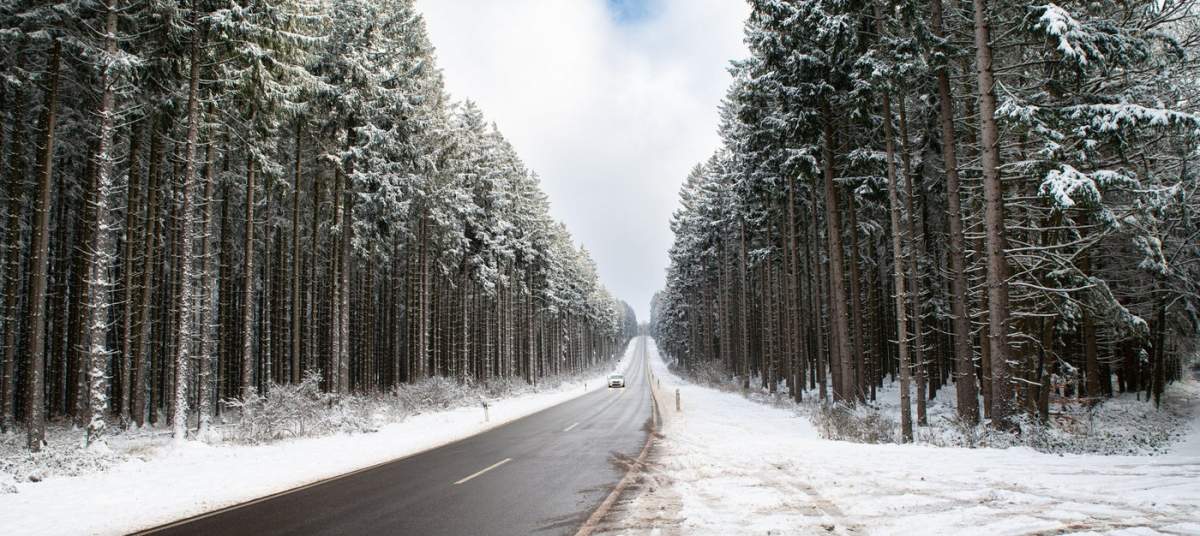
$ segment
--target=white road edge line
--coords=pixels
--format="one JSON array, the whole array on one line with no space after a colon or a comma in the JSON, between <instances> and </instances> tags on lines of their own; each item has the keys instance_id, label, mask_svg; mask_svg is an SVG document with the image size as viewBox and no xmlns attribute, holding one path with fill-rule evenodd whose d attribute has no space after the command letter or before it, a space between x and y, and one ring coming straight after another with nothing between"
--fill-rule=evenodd
<instances>
[{"instance_id":1,"label":"white road edge line","mask_svg":"<svg viewBox=\"0 0 1200 536\"><path fill-rule=\"evenodd\" d=\"M563 432L568 432L575 428L579 423L577 422L564 429Z\"/></svg>"},{"instance_id":2,"label":"white road edge line","mask_svg":"<svg viewBox=\"0 0 1200 536\"><path fill-rule=\"evenodd\" d=\"M507 458L492 465L466 477L455 482L454 481L454 485L458 485L466 482L477 477L502 465L511 461L513 458Z\"/></svg>"}]
</instances>

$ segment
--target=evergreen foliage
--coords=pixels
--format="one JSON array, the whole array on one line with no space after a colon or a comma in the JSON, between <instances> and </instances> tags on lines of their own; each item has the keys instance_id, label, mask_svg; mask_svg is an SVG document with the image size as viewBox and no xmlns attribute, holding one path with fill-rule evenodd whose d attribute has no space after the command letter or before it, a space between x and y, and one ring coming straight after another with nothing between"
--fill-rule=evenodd
<instances>
[{"instance_id":1,"label":"evergreen foliage","mask_svg":"<svg viewBox=\"0 0 1200 536\"><path fill-rule=\"evenodd\" d=\"M1064 397L1095 403L1118 392L1143 392L1157 403L1166 384L1181 378L1200 338L1195 178L1196 143L1196 2L1026 4L1013 1L942 2L815 0L754 0L745 33L751 56L733 63L734 80L721 107L723 147L686 177L672 226L676 235L665 289L656 296L651 325L663 349L686 369L709 370L716 363L728 374L773 391L783 387L798 401L809 390L847 405L870 399L888 377L901 379L903 437L912 439L909 390L915 388L916 424L925 425L925 403L946 385L956 386L959 417L969 424L985 418L998 429L1009 429L1017 411L1046 419L1051 398Z\"/></svg>"},{"instance_id":2,"label":"evergreen foliage","mask_svg":"<svg viewBox=\"0 0 1200 536\"><path fill-rule=\"evenodd\" d=\"M631 309L604 290L590 257L552 217L536 176L474 103L453 101L446 92L422 18L410 0L150 0L75 0L59 2L9 1L0 7L0 174L3 185L3 301L0 427L28 430L31 450L41 448L46 419L75 419L95 441L113 427L170 425L180 441L231 404L249 408L279 385L317 401L352 394L393 392L398 386L439 377L480 388L518 378L530 383L583 370L617 355L637 330Z\"/></svg>"}]
</instances>

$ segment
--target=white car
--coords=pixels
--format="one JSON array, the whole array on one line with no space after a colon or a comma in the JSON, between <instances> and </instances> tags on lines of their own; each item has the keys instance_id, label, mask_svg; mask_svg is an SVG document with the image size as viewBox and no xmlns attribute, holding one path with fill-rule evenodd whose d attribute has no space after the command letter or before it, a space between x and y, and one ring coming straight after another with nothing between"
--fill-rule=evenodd
<instances>
[{"instance_id":1,"label":"white car","mask_svg":"<svg viewBox=\"0 0 1200 536\"><path fill-rule=\"evenodd\" d=\"M615 374L608 377L608 388L623 388L626 386L624 376L619 374Z\"/></svg>"}]
</instances>

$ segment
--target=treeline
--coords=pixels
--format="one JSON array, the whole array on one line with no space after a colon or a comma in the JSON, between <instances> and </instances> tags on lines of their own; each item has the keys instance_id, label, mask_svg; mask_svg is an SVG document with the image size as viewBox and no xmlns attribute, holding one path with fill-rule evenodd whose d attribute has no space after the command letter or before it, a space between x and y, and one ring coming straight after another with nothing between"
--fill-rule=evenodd
<instances>
[{"instance_id":1,"label":"treeline","mask_svg":"<svg viewBox=\"0 0 1200 536\"><path fill-rule=\"evenodd\" d=\"M959 417L971 425L986 417L998 429L1011 429L1021 412L1045 419L1052 390L1093 402L1120 392L1143 392L1158 403L1165 384L1181 377L1185 359L1195 351L1200 318L1200 200L1197 196L1197 6L1195 1L1039 4L1003 0L943 1L754 0L745 33L751 56L733 64L734 81L721 108L723 147L688 176L672 226L676 236L665 290L655 298L652 325L664 350L688 368L710 362L773 391L783 384L798 401L807 389L846 404L873 398L887 376L900 379L902 437L912 440L911 399L915 399L917 423L926 424L926 401L952 383Z\"/></svg>"},{"instance_id":2,"label":"treeline","mask_svg":"<svg viewBox=\"0 0 1200 536\"><path fill-rule=\"evenodd\" d=\"M170 424L177 439L223 411L220 403L319 373L323 389L337 393L375 393L435 375L482 383L492 378L537 378L578 371L616 355L637 329L632 310L602 288L591 258L551 216L537 177L473 104L450 101L423 24L411 0L77 0L53 2L17 0L0 5L0 177L3 182L3 335L0 422L6 432L24 424L33 451L43 446L46 420L72 420L95 439L110 421L126 426Z\"/></svg>"}]
</instances>

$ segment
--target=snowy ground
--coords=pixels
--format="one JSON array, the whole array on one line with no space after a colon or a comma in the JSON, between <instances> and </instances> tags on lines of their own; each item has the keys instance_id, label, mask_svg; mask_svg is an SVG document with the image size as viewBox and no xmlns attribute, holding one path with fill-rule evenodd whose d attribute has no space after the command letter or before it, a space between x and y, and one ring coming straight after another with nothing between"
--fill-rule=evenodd
<instances>
[{"instance_id":1,"label":"snowy ground","mask_svg":"<svg viewBox=\"0 0 1200 536\"><path fill-rule=\"evenodd\" d=\"M604 532L622 534L905 534L919 531L924 534L1200 534L1200 429L1196 426L1200 411L1192 411L1187 434L1159 456L1113 456L1041 453L1027 447L966 449L913 445L873 445L825 440L797 410L753 402L738 394L692 385L671 374L651 345L652 372L662 383L664 427L640 486L616 513ZM1174 390L1177 406L1200 408L1200 386L1192 382ZM680 390L683 412L674 412L674 389Z\"/></svg>"},{"instance_id":2,"label":"snowy ground","mask_svg":"<svg viewBox=\"0 0 1200 536\"><path fill-rule=\"evenodd\" d=\"M73 476L50 476L38 482L14 481L13 476L0 471L0 496L0 535L43 535L122 534L209 511L434 448L536 412L586 393L582 381L564 384L553 390L490 402L489 421L485 423L482 408L475 406L412 416L401 422L388 425L373 433L347 434L279 442L262 446L211 445L193 440L177 446L160 435L113 439L108 446L124 460L104 470ZM588 390L604 387L604 374L586 380ZM622 371L633 356L631 343L617 369Z\"/></svg>"}]
</instances>

